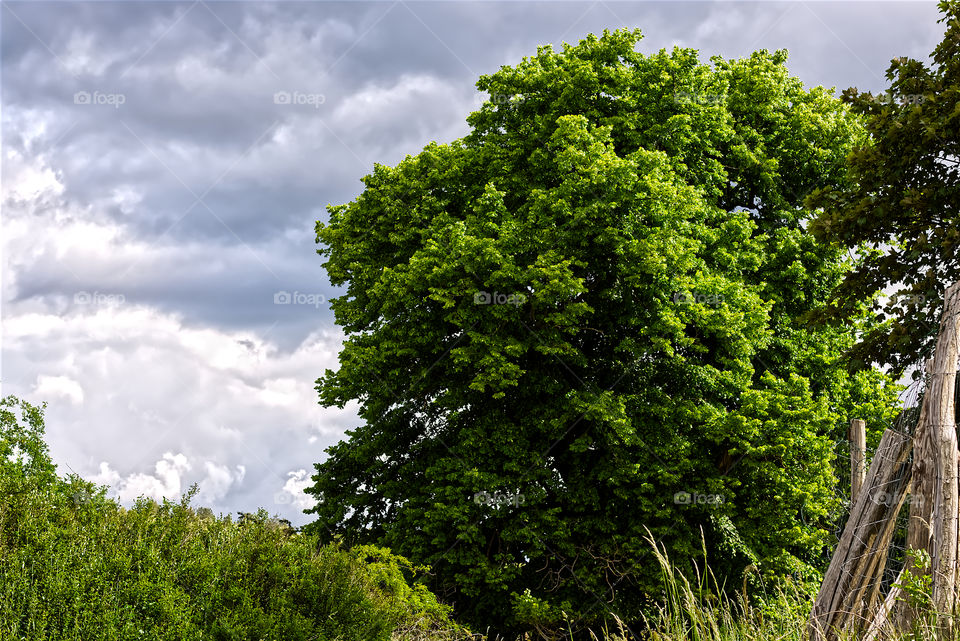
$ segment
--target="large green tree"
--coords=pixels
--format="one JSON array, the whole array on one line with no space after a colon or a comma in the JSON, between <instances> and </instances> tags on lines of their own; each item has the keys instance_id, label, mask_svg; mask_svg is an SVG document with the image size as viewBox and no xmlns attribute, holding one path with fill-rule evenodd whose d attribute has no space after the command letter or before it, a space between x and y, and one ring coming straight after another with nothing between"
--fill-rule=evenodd
<instances>
[{"instance_id":1,"label":"large green tree","mask_svg":"<svg viewBox=\"0 0 960 641\"><path fill-rule=\"evenodd\" d=\"M852 111L864 116L869 137L850 155L850 182L825 186L811 197L809 206L824 208L810 228L820 239L860 251L864 259L847 275L818 316L822 319L842 320L859 313L863 300L885 291L892 296L876 298L873 306L885 322L866 333L851 354L854 363L873 362L889 366L896 374L923 361L933 348L945 286L960 279L960 1L940 2L946 29L943 40L931 55L933 66L911 58L895 58L887 71L889 90L879 95L850 88L842 94Z\"/></svg>"},{"instance_id":2,"label":"large green tree","mask_svg":"<svg viewBox=\"0 0 960 641\"><path fill-rule=\"evenodd\" d=\"M833 447L849 417L859 415L876 430L892 417L896 389L875 371L848 374L834 366L852 342L852 328L806 328L801 317L824 301L847 267L839 251L819 244L803 229L810 215L802 200L817 186L842 184L844 156L865 136L856 119L825 88L806 89L786 72L786 53L760 51L745 59L700 62L696 51L682 48L645 57L636 51L640 31L616 31L555 51L548 47L477 82L493 98L468 118L471 134L448 145L433 144L394 167L377 165L356 201L329 207L329 221L316 226L331 282L347 288L331 305L347 336L337 372L328 370L317 386L323 405L359 402L362 423L317 466L313 531L385 545L433 568L432 588L472 624L510 632L559 622L562 611L579 624L593 624L612 613L634 621L658 586L658 573L645 538L648 529L681 564L698 556L703 536L719 573L739 583L748 564L764 574L813 579L829 542L828 513L837 507Z\"/></svg>"}]
</instances>

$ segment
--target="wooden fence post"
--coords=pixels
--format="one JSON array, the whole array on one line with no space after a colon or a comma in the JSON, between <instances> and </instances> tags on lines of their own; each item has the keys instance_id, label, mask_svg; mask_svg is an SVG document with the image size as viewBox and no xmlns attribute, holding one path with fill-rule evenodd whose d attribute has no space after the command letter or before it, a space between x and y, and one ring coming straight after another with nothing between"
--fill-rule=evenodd
<instances>
[{"instance_id":1,"label":"wooden fence post","mask_svg":"<svg viewBox=\"0 0 960 641\"><path fill-rule=\"evenodd\" d=\"M856 638L872 639L910 629L917 613L907 606L895 586L878 605L882 574L896 520L907 491L913 492L907 538L907 547L930 552L930 573L932 581L931 608L938 616L936 637L948 639L958 630L953 618L960 612L960 457L957 434L957 372L960 355L960 281L946 288L942 317L933 357L924 364L927 381L918 423L912 437L887 429L862 485L858 486L856 463L860 448L855 422L851 422L851 493L855 497L848 522L832 558L808 621L808 635L815 641L831 641L852 632ZM909 564L902 570L900 578L925 571ZM908 459L912 449L914 459L912 465ZM884 500L876 499L879 489Z\"/></svg>"},{"instance_id":2,"label":"wooden fence post","mask_svg":"<svg viewBox=\"0 0 960 641\"><path fill-rule=\"evenodd\" d=\"M932 604L935 611L944 615L940 620L940 631L947 638L952 638L953 619L957 606L958 540L958 517L960 513L960 496L958 492L958 447L955 419L955 390L958 354L960 354L960 282L946 288L944 308L929 381L924 400L925 416L934 459L931 468L935 476L931 529L933 544L931 567L933 578Z\"/></svg>"},{"instance_id":3,"label":"wooden fence post","mask_svg":"<svg viewBox=\"0 0 960 641\"><path fill-rule=\"evenodd\" d=\"M851 505L855 502L864 482L866 474L865 460L866 440L865 428L866 424L865 421L858 419L852 419L850 425L849 432L850 452L851 474Z\"/></svg>"},{"instance_id":4,"label":"wooden fence post","mask_svg":"<svg viewBox=\"0 0 960 641\"><path fill-rule=\"evenodd\" d=\"M904 502L911 469L909 458L913 442L909 435L887 429L869 467L864 486L852 508L850 516L828 568L808 622L808 635L816 641L833 640L846 630L867 628L872 618L863 611L864 602L874 601L884 567L890 540L895 526L896 516Z\"/></svg>"}]
</instances>

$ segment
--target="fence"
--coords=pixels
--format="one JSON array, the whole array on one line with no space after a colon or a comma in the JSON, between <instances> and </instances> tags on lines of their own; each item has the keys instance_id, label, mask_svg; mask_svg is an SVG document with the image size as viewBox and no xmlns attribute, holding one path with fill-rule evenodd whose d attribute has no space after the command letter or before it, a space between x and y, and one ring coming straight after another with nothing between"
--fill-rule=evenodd
<instances>
[{"instance_id":1,"label":"fence","mask_svg":"<svg viewBox=\"0 0 960 641\"><path fill-rule=\"evenodd\" d=\"M918 616L916 598L923 598L923 608L939 615L935 625L938 637L952 638L960 597L960 579L958 565L960 558L960 454L957 431L957 371L960 352L960 282L947 288L935 353L926 364L925 393L919 408L901 413L896 425L886 430L864 474L866 455L862 423L853 421L849 440L851 508L810 616L808 632L813 641L832 641L848 635L870 641L913 628ZM907 552L916 550L912 559Z\"/></svg>"}]
</instances>

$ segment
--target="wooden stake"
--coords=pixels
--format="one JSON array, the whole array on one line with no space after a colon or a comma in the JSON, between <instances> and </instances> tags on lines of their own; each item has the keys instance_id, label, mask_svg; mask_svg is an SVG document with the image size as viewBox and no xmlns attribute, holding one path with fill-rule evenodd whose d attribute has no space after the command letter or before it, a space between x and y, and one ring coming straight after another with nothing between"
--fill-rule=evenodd
<instances>
[{"instance_id":1,"label":"wooden stake","mask_svg":"<svg viewBox=\"0 0 960 641\"><path fill-rule=\"evenodd\" d=\"M855 502L864 482L866 474L865 459L866 442L865 421L858 419L852 419L849 431L850 451L851 473L851 505Z\"/></svg>"},{"instance_id":2,"label":"wooden stake","mask_svg":"<svg viewBox=\"0 0 960 641\"><path fill-rule=\"evenodd\" d=\"M828 568L808 622L808 635L816 641L831 641L850 628L865 628L873 617L862 611L861 602L881 576L885 563L889 541L910 480L910 467L909 457L912 447L911 436L887 429L871 462L863 488L851 509L851 514Z\"/></svg>"},{"instance_id":3,"label":"wooden stake","mask_svg":"<svg viewBox=\"0 0 960 641\"><path fill-rule=\"evenodd\" d=\"M924 551L932 558L933 548L931 529L933 501L936 477L932 469L934 457L932 444L926 418L926 403L921 406L919 419L914 431L912 482L912 488L906 548ZM893 615L888 618L895 630L911 631L919 614L910 604L906 598L894 602ZM930 574L930 569L917 567L908 558L903 570L917 578ZM926 363L926 372L932 371L932 360Z\"/></svg>"},{"instance_id":4,"label":"wooden stake","mask_svg":"<svg viewBox=\"0 0 960 641\"><path fill-rule=\"evenodd\" d=\"M932 606L941 615L939 628L945 638L952 638L953 620L957 605L958 517L960 510L958 490L958 449L955 420L955 391L960 329L960 282L946 289L943 313L930 378L924 400L927 426L934 456L932 468L936 478L934 489L931 529L933 544L931 567L933 575Z\"/></svg>"},{"instance_id":5,"label":"wooden stake","mask_svg":"<svg viewBox=\"0 0 960 641\"><path fill-rule=\"evenodd\" d=\"M831 641L850 630L856 635L862 621L867 620L866 638L872 639L910 629L917 614L904 604L896 588L887 594L882 606L876 608L878 572L882 571L893 525L902 502L902 479L910 480L913 494L907 540L908 547L929 552L931 557L932 606L938 617L938 638L952 638L956 628L952 621L960 609L960 552L957 547L960 542L960 453L956 431L957 411L957 370L960 353L960 285L959 281L947 288L934 356L926 363L927 385L912 443L901 433L899 441L887 431L870 467L867 478L852 507L850 517L826 574L808 623L808 631L812 639ZM885 483L895 483L884 495L887 503L897 509L879 510L873 503L874 487L886 487ZM909 573L921 574L920 568L904 567L901 580ZM851 424L851 463L853 480L854 430ZM911 466L904 458L912 449L915 457ZM882 555L882 559L866 560L864 555Z\"/></svg>"}]
</instances>

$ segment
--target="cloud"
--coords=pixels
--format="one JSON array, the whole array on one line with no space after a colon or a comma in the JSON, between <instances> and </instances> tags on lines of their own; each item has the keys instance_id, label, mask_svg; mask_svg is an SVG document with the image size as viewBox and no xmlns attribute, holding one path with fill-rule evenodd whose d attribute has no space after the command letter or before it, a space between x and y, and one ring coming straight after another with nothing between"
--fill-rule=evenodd
<instances>
[{"instance_id":1,"label":"cloud","mask_svg":"<svg viewBox=\"0 0 960 641\"><path fill-rule=\"evenodd\" d=\"M220 465L207 460L204 464L206 476L199 484L199 498L202 504L209 504L217 502L226 496L232 485L242 483L246 473L246 465L236 465L233 471L225 465Z\"/></svg>"},{"instance_id":2,"label":"cloud","mask_svg":"<svg viewBox=\"0 0 960 641\"><path fill-rule=\"evenodd\" d=\"M160 501L164 499L177 500L186 491L185 474L195 467L185 454L165 452L160 460L155 462L153 474L133 473L123 477L106 462L101 462L97 474L87 477L94 483L111 486L108 494L125 503L131 503L141 496ZM246 466L237 464L233 469L210 461L206 461L202 464L206 475L197 482L198 488L197 499L200 505L214 505L227 496L233 486L242 484L246 473Z\"/></svg>"},{"instance_id":3,"label":"cloud","mask_svg":"<svg viewBox=\"0 0 960 641\"><path fill-rule=\"evenodd\" d=\"M83 389L78 382L66 376L54 376L38 375L37 382L33 389L32 394L38 397L44 398L49 397L60 397L65 398L75 405L82 404L84 399Z\"/></svg>"},{"instance_id":4,"label":"cloud","mask_svg":"<svg viewBox=\"0 0 960 641\"><path fill-rule=\"evenodd\" d=\"M325 456L323 450L357 422L355 405L327 410L318 406L313 382L327 367L334 368L342 335L334 330L317 330L292 351L285 351L256 333L187 326L178 318L146 306L128 304L76 307L59 314L52 303L50 309L16 314L4 321L4 366L17 374L13 380L37 381L27 389L8 382L8 391L35 401L48 400L47 433L55 461L85 477L115 486L115 495L127 502L140 494L174 498L196 481L201 486L199 500L218 511L251 511L261 506L302 523L301 500L277 502L276 495L286 481L284 470L292 466L308 467Z\"/></svg>"},{"instance_id":5,"label":"cloud","mask_svg":"<svg viewBox=\"0 0 960 641\"><path fill-rule=\"evenodd\" d=\"M277 503L290 503L294 507L302 510L311 508L316 505L316 500L311 496L306 494L304 490L313 484L305 469L299 469L294 471L288 472L288 477L277 497Z\"/></svg>"},{"instance_id":6,"label":"cloud","mask_svg":"<svg viewBox=\"0 0 960 641\"><path fill-rule=\"evenodd\" d=\"M122 477L105 462L101 463L99 473L88 479L99 485L109 484L112 490L111 494L123 502L130 503L140 497L145 497L160 501L165 498L177 498L183 490L182 477L191 467L186 456L180 453L176 454L167 451L154 465L155 474L137 473Z\"/></svg>"}]
</instances>

